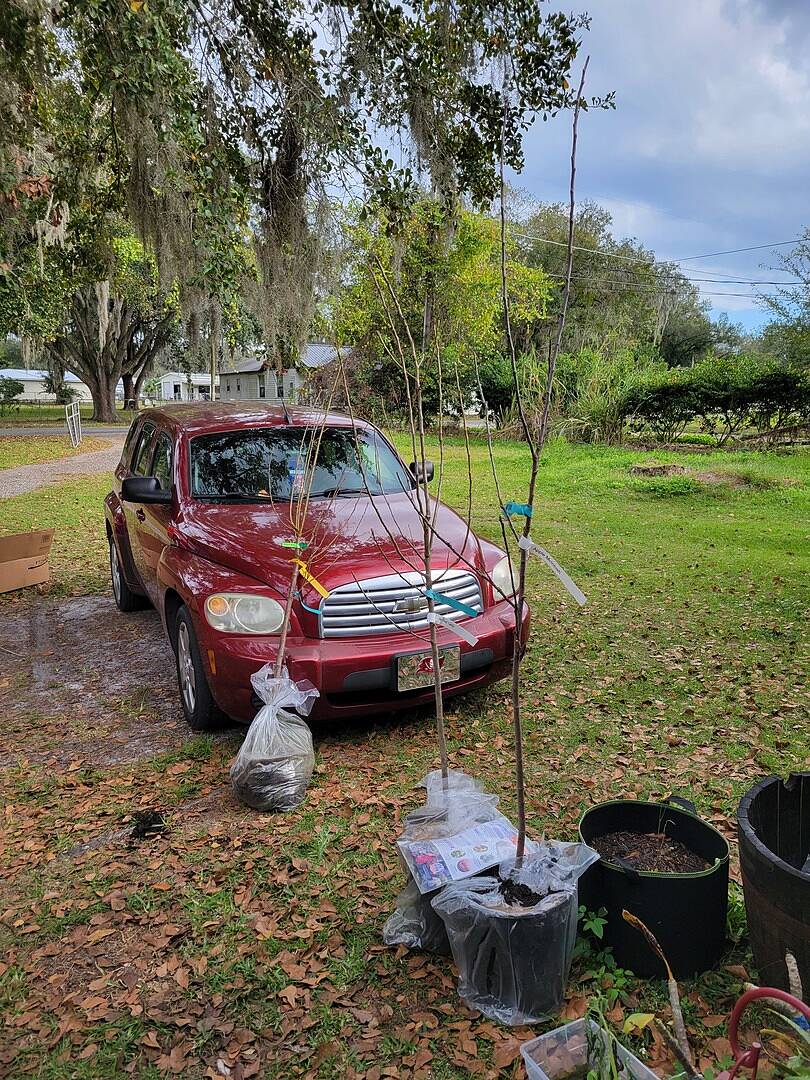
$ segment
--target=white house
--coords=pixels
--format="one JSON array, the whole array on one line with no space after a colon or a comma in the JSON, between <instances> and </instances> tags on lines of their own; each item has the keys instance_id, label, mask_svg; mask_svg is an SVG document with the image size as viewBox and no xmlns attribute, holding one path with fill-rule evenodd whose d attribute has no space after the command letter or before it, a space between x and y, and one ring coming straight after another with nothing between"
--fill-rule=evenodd
<instances>
[{"instance_id":1,"label":"white house","mask_svg":"<svg viewBox=\"0 0 810 1080\"><path fill-rule=\"evenodd\" d=\"M153 377L149 385L156 384L157 388L156 392L143 395L147 398L153 398L164 401L205 401L210 400L211 395L210 391L211 381L210 373L187 373L173 371ZM215 387L220 384L217 376Z\"/></svg>"},{"instance_id":2,"label":"white house","mask_svg":"<svg viewBox=\"0 0 810 1080\"><path fill-rule=\"evenodd\" d=\"M33 401L41 403L56 403L55 395L45 390L45 380L48 373L43 370L7 368L0 370L0 378L14 379L22 383L24 388L21 394L17 395L17 399L21 401ZM92 397L89 387L76 376L68 371L65 375L65 384L75 392L74 401L91 401Z\"/></svg>"},{"instance_id":3,"label":"white house","mask_svg":"<svg viewBox=\"0 0 810 1080\"><path fill-rule=\"evenodd\" d=\"M220 374L220 396L222 400L265 400L269 403L277 403L283 400L294 403L306 381L307 371L323 367L333 361L337 354L333 346L323 343L310 343L302 349L297 366L279 372L273 359L254 356L235 361L228 370Z\"/></svg>"}]
</instances>

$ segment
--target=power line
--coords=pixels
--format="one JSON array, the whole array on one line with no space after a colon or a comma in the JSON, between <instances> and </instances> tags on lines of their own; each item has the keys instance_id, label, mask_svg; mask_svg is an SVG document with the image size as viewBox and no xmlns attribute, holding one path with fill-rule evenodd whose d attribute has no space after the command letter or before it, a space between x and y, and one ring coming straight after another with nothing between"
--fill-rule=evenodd
<instances>
[{"instance_id":1,"label":"power line","mask_svg":"<svg viewBox=\"0 0 810 1080\"><path fill-rule=\"evenodd\" d=\"M790 245L802 242L802 238L792 240L761 245L757 245L724 251L713 252L685 258L667 260L649 259L622 255L602 249L573 244L574 250L584 251L624 261L644 264L648 266L672 264L725 255ZM512 234L518 237L567 248L567 242L557 241L547 238L516 231Z\"/></svg>"},{"instance_id":2,"label":"power line","mask_svg":"<svg viewBox=\"0 0 810 1080\"><path fill-rule=\"evenodd\" d=\"M694 277L678 272L679 279L692 283L701 284L742 284L754 286L768 286L787 287L795 285L804 285L799 279L787 281L775 281L762 279L736 278L722 276L704 277ZM608 280L620 283L628 279L617 277L609 277ZM603 274L613 274L613 270L604 270Z\"/></svg>"},{"instance_id":3,"label":"power line","mask_svg":"<svg viewBox=\"0 0 810 1080\"><path fill-rule=\"evenodd\" d=\"M613 278L597 277L589 275L573 274L572 280L608 288L632 288L654 292L675 294L678 290L674 287L622 280ZM756 299L756 294L741 292L733 292L701 290L701 295L728 296L736 296L753 300ZM566 275L551 273L550 277L564 280Z\"/></svg>"},{"instance_id":4,"label":"power line","mask_svg":"<svg viewBox=\"0 0 810 1080\"><path fill-rule=\"evenodd\" d=\"M777 247L800 243L806 238L798 238L792 240L761 245L757 245L724 251L714 252L696 256L672 260L674 262L682 262L715 257L725 255Z\"/></svg>"}]
</instances>

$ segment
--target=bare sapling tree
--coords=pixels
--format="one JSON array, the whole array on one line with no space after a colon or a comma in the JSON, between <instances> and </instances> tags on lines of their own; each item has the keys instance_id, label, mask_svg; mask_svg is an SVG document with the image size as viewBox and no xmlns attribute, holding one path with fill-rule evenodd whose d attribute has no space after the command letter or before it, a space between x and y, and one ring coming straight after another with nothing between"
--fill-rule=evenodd
<instances>
[{"instance_id":1,"label":"bare sapling tree","mask_svg":"<svg viewBox=\"0 0 810 1080\"><path fill-rule=\"evenodd\" d=\"M443 779L448 779L448 756L444 714L442 669L444 647L439 640L439 626L449 629L448 620L437 610L446 568L434 566L434 552L437 540L450 552L455 565L462 565L480 576L480 569L468 560L465 551L471 530L472 478L469 441L464 432L469 476L465 539L455 547L451 539L441 535L438 525L445 456L444 421L446 398L441 348L433 327L431 297L429 287L425 296L422 343L415 341L390 274L377 257L372 264L372 276L390 337L380 336L379 344L402 373L407 431L410 437L414 487L404 492L419 521L422 541L407 548L401 536L391 526L392 514L382 514L372 498L380 528L388 543L377 546L395 573L406 574L411 571L423 581L428 617L426 630L416 630L392 619L392 629L407 631L430 648L440 766ZM435 497L431 496L429 486L431 475L428 456L424 388L428 364L431 368L437 392L438 477ZM354 423L351 400L342 353L338 350L346 400ZM460 382L456 368L455 381L459 405L463 406ZM455 629L456 636L469 640L469 632ZM389 554L392 547L396 557L396 565Z\"/></svg>"},{"instance_id":2,"label":"bare sapling tree","mask_svg":"<svg viewBox=\"0 0 810 1080\"><path fill-rule=\"evenodd\" d=\"M500 522L505 546L509 549L508 533L520 548L516 579L512 581L515 625L513 644L511 682L511 701L513 725L518 834L516 852L518 862L524 858L526 837L524 746L520 691L520 670L524 652L522 625L525 599L528 555L532 547L530 536L540 460L548 435L554 377L562 343L571 288L574 241L576 157L578 120L583 101L583 91L589 58L585 59L573 108L571 147L566 270L555 334L549 348L542 406L538 415L530 415L524 405L516 344L511 324L507 266L507 232L506 187L504 172L504 146L502 141L500 160L500 189L499 198L501 295L505 341L511 366L514 394L521 432L530 454L530 470L525 504L503 503L487 419L487 431L490 459L499 499L504 511ZM512 512L523 517L523 527L518 529L512 521ZM508 102L503 116L505 133L508 108Z\"/></svg>"},{"instance_id":3,"label":"bare sapling tree","mask_svg":"<svg viewBox=\"0 0 810 1080\"><path fill-rule=\"evenodd\" d=\"M274 478L269 475L266 497L286 523L290 535L278 539L279 543L290 551L291 571L284 603L283 622L279 632L278 647L274 668L274 677L280 677L284 667L285 652L293 608L301 578L323 596L327 592L309 568L320 563L331 547L331 538L324 527L338 494L338 486L321 502L318 515L311 513L314 480L319 464L324 435L337 382L337 376L327 395L321 414L313 423L300 427L300 441L291 440L290 460L287 464L289 488L288 501L279 504L273 496ZM285 414L289 418L285 404Z\"/></svg>"}]
</instances>

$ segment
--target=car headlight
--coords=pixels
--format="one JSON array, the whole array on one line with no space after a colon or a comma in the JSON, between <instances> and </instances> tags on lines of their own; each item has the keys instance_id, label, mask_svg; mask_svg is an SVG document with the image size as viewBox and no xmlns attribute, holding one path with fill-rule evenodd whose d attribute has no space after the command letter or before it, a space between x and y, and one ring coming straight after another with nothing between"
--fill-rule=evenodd
<instances>
[{"instance_id":1,"label":"car headlight","mask_svg":"<svg viewBox=\"0 0 810 1080\"><path fill-rule=\"evenodd\" d=\"M206 599L204 607L206 620L215 629L222 632L260 634L273 634L280 630L284 617L284 610L280 604L271 598L259 595L240 593L216 593Z\"/></svg>"},{"instance_id":2,"label":"car headlight","mask_svg":"<svg viewBox=\"0 0 810 1080\"><path fill-rule=\"evenodd\" d=\"M502 597L511 598L518 591L518 569L507 555L495 565L490 575L494 587L496 603Z\"/></svg>"}]
</instances>

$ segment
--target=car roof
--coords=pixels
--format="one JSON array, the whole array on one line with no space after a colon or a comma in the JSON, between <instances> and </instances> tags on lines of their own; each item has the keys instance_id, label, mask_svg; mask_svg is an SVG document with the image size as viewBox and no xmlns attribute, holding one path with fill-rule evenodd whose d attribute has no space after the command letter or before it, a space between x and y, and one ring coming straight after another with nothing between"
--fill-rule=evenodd
<instances>
[{"instance_id":1,"label":"car roof","mask_svg":"<svg viewBox=\"0 0 810 1080\"><path fill-rule=\"evenodd\" d=\"M263 427L284 426L310 427L323 424L332 427L353 427L352 417L342 413L308 407L296 406L283 407L250 402L217 402L213 403L181 403L151 408L142 412L140 416L154 421L178 434L184 434L189 437L215 432ZM365 421L358 419L353 424L359 428L371 427Z\"/></svg>"}]
</instances>

